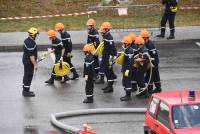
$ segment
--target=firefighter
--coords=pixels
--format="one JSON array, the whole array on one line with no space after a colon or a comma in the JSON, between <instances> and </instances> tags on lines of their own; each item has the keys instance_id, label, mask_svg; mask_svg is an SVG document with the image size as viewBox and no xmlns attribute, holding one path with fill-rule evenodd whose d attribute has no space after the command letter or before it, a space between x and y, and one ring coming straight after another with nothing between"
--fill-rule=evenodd
<instances>
[{"instance_id":1,"label":"firefighter","mask_svg":"<svg viewBox=\"0 0 200 134\"><path fill-rule=\"evenodd\" d=\"M132 75L131 79L132 77L131 81L132 85L132 90L130 91L134 92L138 90L137 83L137 68L133 66L132 67L132 74L131 77ZM134 34L130 34L127 36L130 36L132 40L131 46L133 50L134 55L132 56L135 57L138 53L138 49L139 49L137 45L135 43L136 35Z\"/></svg>"},{"instance_id":2,"label":"firefighter","mask_svg":"<svg viewBox=\"0 0 200 134\"><path fill-rule=\"evenodd\" d=\"M166 24L168 20L169 22L170 32L170 36L166 39L173 39L176 37L174 36L175 30L174 23L177 10L177 0L162 0L162 4L164 5L165 3L165 9L161 22L161 34L157 35L157 37L164 38L165 36Z\"/></svg>"},{"instance_id":3,"label":"firefighter","mask_svg":"<svg viewBox=\"0 0 200 134\"><path fill-rule=\"evenodd\" d=\"M157 50L153 42L149 39L150 35L148 31L144 30L140 32L140 36L144 39L145 43L145 47L146 47L151 58L153 58L152 62L153 66L152 70L152 74L150 82L148 88L149 93L157 92L161 92L162 91L161 86L159 71L159 58ZM147 81L149 81L149 80L151 73L150 75L150 70L148 70L147 73ZM153 91L153 82L156 88Z\"/></svg>"},{"instance_id":4,"label":"firefighter","mask_svg":"<svg viewBox=\"0 0 200 134\"><path fill-rule=\"evenodd\" d=\"M79 76L76 70L71 61L72 56L71 51L72 53L72 43L71 38L69 33L64 30L64 26L65 27L63 23L57 23L55 26L55 30L59 32L61 36L61 41L62 39L63 46L65 50L63 57L63 61L68 63L70 66L71 70L69 70L73 73L73 77L70 79L73 80L78 79L79 77ZM69 79L70 78L66 78L65 81Z\"/></svg>"},{"instance_id":5,"label":"firefighter","mask_svg":"<svg viewBox=\"0 0 200 134\"><path fill-rule=\"evenodd\" d=\"M101 64L103 72L105 72L105 74L107 78L107 85L106 87L102 89L104 93L108 93L113 92L113 87L114 79L116 79L116 75L114 73L113 68L113 64L116 58L117 54L117 50L116 50L112 35L110 34L110 30L112 27L111 23L109 22L103 22L101 25L100 30L103 37L104 44L104 48L102 54L102 64Z\"/></svg>"},{"instance_id":6,"label":"firefighter","mask_svg":"<svg viewBox=\"0 0 200 134\"><path fill-rule=\"evenodd\" d=\"M24 40L23 49L23 56L22 60L24 67L23 85L23 90L22 95L26 97L33 97L35 96L34 92L30 91L30 88L34 72L35 71L37 70L37 46L35 40L37 36L39 33L37 29L33 27L28 30L29 37Z\"/></svg>"},{"instance_id":7,"label":"firefighter","mask_svg":"<svg viewBox=\"0 0 200 134\"><path fill-rule=\"evenodd\" d=\"M49 30L47 33L47 34L49 38L52 42L52 47L47 49L49 50L48 51L49 53L54 52L55 56L55 64L59 62L59 61L63 61L63 57L65 50L65 48L64 48L61 40L56 37L56 32L53 30ZM54 67L51 75L51 78L49 80L45 81L45 83L50 84L54 84L54 79L57 79L56 75L54 71Z\"/></svg>"},{"instance_id":8,"label":"firefighter","mask_svg":"<svg viewBox=\"0 0 200 134\"><path fill-rule=\"evenodd\" d=\"M85 54L84 70L84 75L83 75L86 81L85 91L86 93L86 99L82 102L85 103L93 103L93 96L94 80L95 71L94 68L94 57L91 53L92 49L92 46L88 44L87 44L83 47L83 51Z\"/></svg>"},{"instance_id":9,"label":"firefighter","mask_svg":"<svg viewBox=\"0 0 200 134\"><path fill-rule=\"evenodd\" d=\"M98 47L100 42L99 39L99 34L97 30L95 28L96 23L94 19L89 19L86 24L88 31L88 35L87 42L88 44L92 44L93 45L96 50L97 48ZM95 55L94 58L94 62L95 76L95 80L98 79L99 71L100 67L99 66L99 61L98 56Z\"/></svg>"},{"instance_id":10,"label":"firefighter","mask_svg":"<svg viewBox=\"0 0 200 134\"><path fill-rule=\"evenodd\" d=\"M135 63L134 65L137 69L137 82L139 89L137 93L136 92L136 96L140 97L146 95L147 91L144 78L144 74L146 73L147 67L149 61L149 57L148 52L144 45L144 43L145 43L143 38L141 37L137 37L135 41L135 44L138 45L139 49L138 51L138 55L134 57L135 59Z\"/></svg>"},{"instance_id":11,"label":"firefighter","mask_svg":"<svg viewBox=\"0 0 200 134\"><path fill-rule=\"evenodd\" d=\"M131 100L131 93L132 87L131 80L133 60L133 57L134 53L132 47L131 48L132 42L132 38L129 36L125 36L122 41L123 45L122 46L124 50L124 61L122 65L122 70L123 76L122 83L124 87L125 93L126 91L125 96L120 98L121 101L127 101Z\"/></svg>"}]
</instances>

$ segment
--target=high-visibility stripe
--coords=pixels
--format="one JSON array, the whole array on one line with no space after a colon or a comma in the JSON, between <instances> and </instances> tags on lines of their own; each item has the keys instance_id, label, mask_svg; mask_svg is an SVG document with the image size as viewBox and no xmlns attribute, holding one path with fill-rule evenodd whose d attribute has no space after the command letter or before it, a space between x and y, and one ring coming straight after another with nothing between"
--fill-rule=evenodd
<instances>
[{"instance_id":1,"label":"high-visibility stripe","mask_svg":"<svg viewBox=\"0 0 200 134\"><path fill-rule=\"evenodd\" d=\"M71 38L63 38L60 40L71 40Z\"/></svg>"},{"instance_id":2,"label":"high-visibility stripe","mask_svg":"<svg viewBox=\"0 0 200 134\"><path fill-rule=\"evenodd\" d=\"M94 95L86 95L86 97L92 97Z\"/></svg>"},{"instance_id":3,"label":"high-visibility stripe","mask_svg":"<svg viewBox=\"0 0 200 134\"><path fill-rule=\"evenodd\" d=\"M34 50L36 47L36 46L35 44L33 48L28 48L24 42L24 44L25 48L30 51Z\"/></svg>"},{"instance_id":4,"label":"high-visibility stripe","mask_svg":"<svg viewBox=\"0 0 200 134\"><path fill-rule=\"evenodd\" d=\"M131 81L131 83L138 83L135 81Z\"/></svg>"},{"instance_id":5,"label":"high-visibility stripe","mask_svg":"<svg viewBox=\"0 0 200 134\"><path fill-rule=\"evenodd\" d=\"M112 40L102 39L109 42L113 42L115 40Z\"/></svg>"},{"instance_id":6,"label":"high-visibility stripe","mask_svg":"<svg viewBox=\"0 0 200 134\"><path fill-rule=\"evenodd\" d=\"M96 34L97 35L88 34L88 36L94 37L98 37L100 35Z\"/></svg>"},{"instance_id":7,"label":"high-visibility stripe","mask_svg":"<svg viewBox=\"0 0 200 134\"><path fill-rule=\"evenodd\" d=\"M108 82L113 82L115 80L108 80Z\"/></svg>"},{"instance_id":8,"label":"high-visibility stripe","mask_svg":"<svg viewBox=\"0 0 200 134\"><path fill-rule=\"evenodd\" d=\"M93 61L91 62L85 62L86 65L89 65L95 62Z\"/></svg>"}]
</instances>

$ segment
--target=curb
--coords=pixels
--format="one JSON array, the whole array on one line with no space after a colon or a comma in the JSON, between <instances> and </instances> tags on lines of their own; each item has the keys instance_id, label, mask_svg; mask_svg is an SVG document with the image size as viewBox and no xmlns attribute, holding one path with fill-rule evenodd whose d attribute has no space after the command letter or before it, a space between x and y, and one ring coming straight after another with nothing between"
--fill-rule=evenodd
<instances>
[{"instance_id":1,"label":"curb","mask_svg":"<svg viewBox=\"0 0 200 134\"><path fill-rule=\"evenodd\" d=\"M100 109L89 109L73 111L68 112L64 112L53 114L51 114L50 120L52 124L60 129L64 130L65 131L73 134L77 134L79 130L82 130L79 128L77 128L63 123L57 120L57 119L61 119L63 118L79 116L83 115L100 114L106 114L123 113L137 113L141 114L142 112L142 114L146 112L146 108L104 108Z\"/></svg>"},{"instance_id":2,"label":"curb","mask_svg":"<svg viewBox=\"0 0 200 134\"><path fill-rule=\"evenodd\" d=\"M171 44L169 45L174 44L174 45L177 44L190 44L194 42L200 42L200 39L192 39L178 40L174 40L158 39L160 40L156 40L154 41L156 45L166 45ZM20 52L24 51L21 49L23 48L22 45L0 45L0 52ZM48 44L40 44L42 45L38 45L38 51L45 51L48 49L46 48L52 47ZM76 49L80 49L82 48L84 43L76 43L78 44L73 44L73 48ZM117 48L120 48L121 46L121 42L115 42Z\"/></svg>"}]
</instances>

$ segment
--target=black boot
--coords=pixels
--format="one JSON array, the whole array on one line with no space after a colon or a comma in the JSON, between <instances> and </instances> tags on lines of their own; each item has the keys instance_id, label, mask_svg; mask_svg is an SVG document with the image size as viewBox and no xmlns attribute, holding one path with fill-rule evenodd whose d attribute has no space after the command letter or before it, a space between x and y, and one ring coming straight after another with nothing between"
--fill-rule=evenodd
<instances>
[{"instance_id":1,"label":"black boot","mask_svg":"<svg viewBox=\"0 0 200 134\"><path fill-rule=\"evenodd\" d=\"M162 92L162 88L161 87L157 87L154 89L154 93L157 93Z\"/></svg>"},{"instance_id":2,"label":"black boot","mask_svg":"<svg viewBox=\"0 0 200 134\"><path fill-rule=\"evenodd\" d=\"M52 77L48 80L44 82L46 83L49 84L54 84L54 79Z\"/></svg>"},{"instance_id":3,"label":"black boot","mask_svg":"<svg viewBox=\"0 0 200 134\"><path fill-rule=\"evenodd\" d=\"M168 40L173 39L175 39L175 36L173 35L169 35L171 36L167 37Z\"/></svg>"},{"instance_id":4,"label":"black boot","mask_svg":"<svg viewBox=\"0 0 200 134\"><path fill-rule=\"evenodd\" d=\"M73 78L72 76L71 80L75 80L79 78L78 72L77 74L75 67L74 69L73 67L71 71L73 72Z\"/></svg>"},{"instance_id":5,"label":"black boot","mask_svg":"<svg viewBox=\"0 0 200 134\"><path fill-rule=\"evenodd\" d=\"M82 102L85 103L93 103L93 96L92 97L88 97Z\"/></svg>"},{"instance_id":6,"label":"black boot","mask_svg":"<svg viewBox=\"0 0 200 134\"><path fill-rule=\"evenodd\" d=\"M98 79L94 82L97 84L101 84L105 83L104 79L104 75L100 75L99 79Z\"/></svg>"},{"instance_id":7,"label":"black boot","mask_svg":"<svg viewBox=\"0 0 200 134\"><path fill-rule=\"evenodd\" d=\"M125 96L120 98L121 101L127 101L131 100L131 91L126 91L126 95Z\"/></svg>"},{"instance_id":8,"label":"black boot","mask_svg":"<svg viewBox=\"0 0 200 134\"><path fill-rule=\"evenodd\" d=\"M164 38L165 36L165 35L161 33L162 34L160 34L155 37Z\"/></svg>"},{"instance_id":9,"label":"black boot","mask_svg":"<svg viewBox=\"0 0 200 134\"><path fill-rule=\"evenodd\" d=\"M34 92L28 90L30 89L28 88L23 87L23 90L22 95L25 97L35 97L35 96Z\"/></svg>"},{"instance_id":10,"label":"black boot","mask_svg":"<svg viewBox=\"0 0 200 134\"><path fill-rule=\"evenodd\" d=\"M113 89L113 85L114 81L109 81L108 84L107 88L105 88L107 89L102 92L104 93L110 93L114 91Z\"/></svg>"},{"instance_id":11,"label":"black boot","mask_svg":"<svg viewBox=\"0 0 200 134\"><path fill-rule=\"evenodd\" d=\"M154 93L153 88L153 84L152 84L148 86L148 92L149 94L153 94Z\"/></svg>"}]
</instances>

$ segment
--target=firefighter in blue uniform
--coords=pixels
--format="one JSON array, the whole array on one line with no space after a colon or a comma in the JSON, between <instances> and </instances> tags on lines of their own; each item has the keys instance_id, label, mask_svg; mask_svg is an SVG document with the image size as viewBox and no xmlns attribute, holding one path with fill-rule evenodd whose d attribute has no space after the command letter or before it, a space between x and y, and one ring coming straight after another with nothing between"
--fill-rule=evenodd
<instances>
[{"instance_id":1,"label":"firefighter in blue uniform","mask_svg":"<svg viewBox=\"0 0 200 134\"><path fill-rule=\"evenodd\" d=\"M72 76L71 80L75 80L75 79L79 78L79 76L76 70L71 61L72 55L71 56L72 48L72 44L70 34L68 32L64 31L64 24L62 23L57 23L55 26L55 30L59 32L61 36L61 41L62 39L63 46L65 50L63 57L63 61L68 63L70 66L71 70L70 70L73 74L73 78ZM69 78L66 76L64 80L67 81Z\"/></svg>"},{"instance_id":2,"label":"firefighter in blue uniform","mask_svg":"<svg viewBox=\"0 0 200 134\"><path fill-rule=\"evenodd\" d=\"M93 96L94 80L95 73L94 66L94 57L91 53L92 50L92 46L88 44L86 44L83 48L84 54L85 52L84 67L84 75L83 75L86 81L85 91L86 93L86 99L82 102L85 103L93 103Z\"/></svg>"},{"instance_id":3,"label":"firefighter in blue uniform","mask_svg":"<svg viewBox=\"0 0 200 134\"><path fill-rule=\"evenodd\" d=\"M122 71L123 75L122 84L124 87L125 93L126 91L125 96L120 98L121 101L127 101L131 100L131 93L132 87L131 80L133 61L133 57L134 53L132 47L131 48L132 38L129 36L125 36L122 41L123 45L122 48L123 46L124 52L124 61L122 65Z\"/></svg>"},{"instance_id":4,"label":"firefighter in blue uniform","mask_svg":"<svg viewBox=\"0 0 200 134\"><path fill-rule=\"evenodd\" d=\"M162 38L166 37L165 36L166 26L167 21L169 21L170 32L170 36L166 39L173 39L176 37L174 36L175 30L174 23L177 10L177 0L162 0L162 4L165 4L165 9L161 22L161 34L156 36Z\"/></svg>"},{"instance_id":5,"label":"firefighter in blue uniform","mask_svg":"<svg viewBox=\"0 0 200 134\"><path fill-rule=\"evenodd\" d=\"M152 70L152 74L150 82L148 88L149 93L157 92L161 92L162 91L161 86L159 71L159 58L157 50L153 42L149 39L150 35L148 31L144 30L140 32L140 36L144 39L145 43L145 46L148 51L149 54L151 58L153 58L152 62L153 66ZM151 73L150 75L150 70L148 70L147 73L147 80L148 82L150 77ZM153 82L155 86L155 87L154 91L153 89Z\"/></svg>"},{"instance_id":6,"label":"firefighter in blue uniform","mask_svg":"<svg viewBox=\"0 0 200 134\"><path fill-rule=\"evenodd\" d=\"M97 48L98 47L100 42L99 39L99 34L97 30L95 28L96 23L94 19L89 19L86 24L86 25L88 29L88 35L87 42L88 44L92 44L95 48L96 50ZM95 80L97 80L99 73L99 69L100 69L98 56L94 56L94 62L95 76Z\"/></svg>"},{"instance_id":7,"label":"firefighter in blue uniform","mask_svg":"<svg viewBox=\"0 0 200 134\"><path fill-rule=\"evenodd\" d=\"M147 66L149 61L149 57L148 52L144 45L145 43L143 38L141 37L137 37L135 41L135 44L138 45L139 48L137 57L133 57L135 58L135 63L134 65L137 69L137 82L139 89L137 93L136 92L136 96L140 97L146 95L147 91L146 84L145 86L144 74L145 74L147 70Z\"/></svg>"},{"instance_id":8,"label":"firefighter in blue uniform","mask_svg":"<svg viewBox=\"0 0 200 134\"><path fill-rule=\"evenodd\" d=\"M103 73L104 71L107 78L107 85L106 87L102 89L104 93L108 93L113 92L113 87L114 79L116 79L116 75L114 73L113 68L113 64L115 60L117 55L117 51L115 47L112 35L110 34L110 30L112 27L111 23L109 22L103 22L100 28L101 33L103 37L104 45L104 47L102 55L102 65L101 63L103 71Z\"/></svg>"},{"instance_id":9,"label":"firefighter in blue uniform","mask_svg":"<svg viewBox=\"0 0 200 134\"><path fill-rule=\"evenodd\" d=\"M137 68L133 66L132 67L132 72L131 79L132 77L131 81L132 85L132 90L130 91L134 92L138 90L137 85ZM127 36L130 36L132 40L131 47L133 50L134 55L132 56L135 57L138 53L138 49L139 49L137 45L135 43L136 35L134 34L130 34ZM133 57L133 61L134 63L134 59Z\"/></svg>"},{"instance_id":10,"label":"firefighter in blue uniform","mask_svg":"<svg viewBox=\"0 0 200 134\"><path fill-rule=\"evenodd\" d=\"M29 37L24 40L23 49L23 56L22 60L24 67L23 85L23 90L22 95L26 97L33 97L35 96L34 92L30 91L30 88L34 72L35 71L37 70L37 46L35 41L36 37L39 33L37 29L33 27L28 30Z\"/></svg>"},{"instance_id":11,"label":"firefighter in blue uniform","mask_svg":"<svg viewBox=\"0 0 200 134\"><path fill-rule=\"evenodd\" d=\"M59 63L58 62L63 60L63 57L65 50L63 46L62 41L56 37L56 32L53 30L49 30L47 33L47 34L49 38L52 42L52 47L48 49L48 52L54 52L55 56L55 63ZM54 79L61 79L57 77L54 71L54 67L51 75L51 78L49 80L45 81L45 83L52 84L54 84Z\"/></svg>"}]
</instances>

